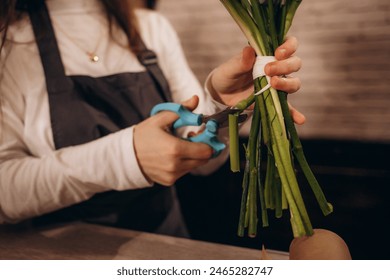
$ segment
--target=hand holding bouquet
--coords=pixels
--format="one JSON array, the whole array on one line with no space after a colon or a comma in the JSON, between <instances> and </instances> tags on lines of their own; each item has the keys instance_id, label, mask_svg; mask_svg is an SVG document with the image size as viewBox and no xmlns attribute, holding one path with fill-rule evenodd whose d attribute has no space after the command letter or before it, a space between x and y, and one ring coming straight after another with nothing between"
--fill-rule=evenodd
<instances>
[{"instance_id":1,"label":"hand holding bouquet","mask_svg":"<svg viewBox=\"0 0 390 280\"><path fill-rule=\"evenodd\" d=\"M325 216L333 211L332 206L327 201L305 158L299 138L293 122L287 101L287 93L271 88L271 79L264 72L264 65L275 60L274 55L276 50L285 40L286 35L292 23L293 18L301 0L220 0L244 33L250 45L256 51L256 62L253 69L254 94L236 103L235 107L244 110L250 106L254 106L251 128L248 143L245 147L246 164L244 174L240 218L238 230L238 235L243 236L247 227L249 236L257 235L258 212L259 208L263 227L268 225L267 209L274 209L276 217L281 217L284 209L289 209L293 233L295 237L313 234L313 229L302 198L295 174L294 163L298 162ZM238 128L237 115L230 115L229 122L231 169L235 172L239 171L238 138ZM266 161L265 176L262 171L261 164Z\"/></svg>"}]
</instances>

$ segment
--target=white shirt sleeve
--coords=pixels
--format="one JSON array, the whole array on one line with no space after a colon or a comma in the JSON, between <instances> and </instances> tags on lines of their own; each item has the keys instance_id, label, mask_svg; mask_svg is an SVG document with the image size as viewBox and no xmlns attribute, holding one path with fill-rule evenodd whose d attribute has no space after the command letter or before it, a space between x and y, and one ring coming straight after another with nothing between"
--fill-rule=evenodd
<instances>
[{"instance_id":1,"label":"white shirt sleeve","mask_svg":"<svg viewBox=\"0 0 390 280\"><path fill-rule=\"evenodd\" d=\"M133 129L129 128L85 144L56 150L41 156L32 155L23 140L24 125L21 116L24 102L19 93L17 85L13 82L12 77L2 80L1 86L0 161L0 222L16 222L23 219L39 215L86 200L96 193L111 190L122 190L150 186L139 169L133 148L132 140Z\"/></svg>"}]
</instances>

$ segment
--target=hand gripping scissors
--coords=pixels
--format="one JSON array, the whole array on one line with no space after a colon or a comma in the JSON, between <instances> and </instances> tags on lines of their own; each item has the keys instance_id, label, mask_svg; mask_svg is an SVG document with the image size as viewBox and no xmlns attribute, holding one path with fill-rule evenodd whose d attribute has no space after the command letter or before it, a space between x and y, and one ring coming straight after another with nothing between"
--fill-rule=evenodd
<instances>
[{"instance_id":1,"label":"hand gripping scissors","mask_svg":"<svg viewBox=\"0 0 390 280\"><path fill-rule=\"evenodd\" d=\"M151 111L152 116L162 111L170 111L176 113L180 118L174 122L173 127L174 130L181 127L188 126L200 126L205 123L205 130L194 137L182 138L191 142L200 142L209 145L214 151L213 157L217 157L226 146L226 145L218 140L217 136L218 128L224 127L228 126L228 115L242 112L242 110L232 108L228 107L222 111L212 115L207 116L202 114L197 114L190 111L180 104L169 102L165 103L161 103L154 106ZM238 122L241 123L247 119L247 114L240 114L238 117Z\"/></svg>"}]
</instances>

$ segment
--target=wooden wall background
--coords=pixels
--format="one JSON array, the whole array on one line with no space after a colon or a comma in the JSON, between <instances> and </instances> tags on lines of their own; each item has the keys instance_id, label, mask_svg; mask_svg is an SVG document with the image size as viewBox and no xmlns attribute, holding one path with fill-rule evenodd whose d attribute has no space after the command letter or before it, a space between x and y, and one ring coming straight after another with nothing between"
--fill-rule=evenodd
<instances>
[{"instance_id":1,"label":"wooden wall background","mask_svg":"<svg viewBox=\"0 0 390 280\"><path fill-rule=\"evenodd\" d=\"M302 83L301 91L290 98L291 103L302 111L307 117L306 125L299 127L300 137L308 139L338 139L390 143L390 0L357 0L353 1L327 0L304 0L298 11L290 34L296 36L300 42L298 54L303 60L303 67L299 73ZM193 1L161 0L156 8L167 16L179 34L189 62L196 75L202 83L210 70L236 53L246 44L245 39L219 1L201 0Z\"/></svg>"}]
</instances>

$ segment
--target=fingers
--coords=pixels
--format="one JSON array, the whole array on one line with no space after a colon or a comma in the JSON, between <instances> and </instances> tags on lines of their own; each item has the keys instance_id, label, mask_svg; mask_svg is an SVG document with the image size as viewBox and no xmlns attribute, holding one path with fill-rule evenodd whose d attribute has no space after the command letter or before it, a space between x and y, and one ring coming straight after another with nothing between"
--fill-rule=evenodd
<instances>
[{"instance_id":1,"label":"fingers","mask_svg":"<svg viewBox=\"0 0 390 280\"><path fill-rule=\"evenodd\" d=\"M170 142L169 147L160 152L158 157L156 159L156 153L152 154L145 164L148 172L149 177L153 181L169 187L174 184L178 179L192 170L207 163L211 157L213 153L212 149L208 145L200 143L192 143L172 136L172 138L166 142Z\"/></svg>"},{"instance_id":2,"label":"fingers","mask_svg":"<svg viewBox=\"0 0 390 280\"><path fill-rule=\"evenodd\" d=\"M199 159L204 160L208 159L212 156L213 152L212 148L205 144L194 143L181 139L169 134L164 135L165 141L170 143L166 150L167 154L175 158L190 159ZM179 117L176 113L167 111L162 111L153 117L153 124L160 128L166 129L172 127L172 125ZM194 95L189 99L181 103L183 106L192 111L198 106L199 100L198 96Z\"/></svg>"},{"instance_id":3,"label":"fingers","mask_svg":"<svg viewBox=\"0 0 390 280\"><path fill-rule=\"evenodd\" d=\"M288 37L287 37L284 43L276 49L275 54L276 59L278 60L282 60L287 58L291 56L297 51L298 45L298 41L295 37L291 36L290 36Z\"/></svg>"},{"instance_id":4,"label":"fingers","mask_svg":"<svg viewBox=\"0 0 390 280\"><path fill-rule=\"evenodd\" d=\"M163 185L169 186L174 184L176 180L189 172L194 169L207 163L211 157L213 152L211 148L208 145L199 143L193 143L183 140L176 138L178 145L175 144L171 145L171 149L166 151L166 152L163 156L164 160L164 164L160 165L157 169L159 170L158 176L154 176L154 181Z\"/></svg>"},{"instance_id":5,"label":"fingers","mask_svg":"<svg viewBox=\"0 0 390 280\"><path fill-rule=\"evenodd\" d=\"M242 51L240 63L241 63L240 67L243 73L250 71L251 71L254 64L256 58L256 54L253 48L248 46L242 50Z\"/></svg>"},{"instance_id":6,"label":"fingers","mask_svg":"<svg viewBox=\"0 0 390 280\"><path fill-rule=\"evenodd\" d=\"M207 163L209 160L189 160L185 161L170 162L169 164L165 164L162 169L157 172L153 177L153 181L161 185L166 186L170 186L174 185L177 180L192 170Z\"/></svg>"},{"instance_id":7,"label":"fingers","mask_svg":"<svg viewBox=\"0 0 390 280\"><path fill-rule=\"evenodd\" d=\"M296 72L301 68L302 64L302 63L300 58L296 56L292 56L283 60L268 63L265 67L265 73L269 76L278 76L292 74L290 73Z\"/></svg>"},{"instance_id":8,"label":"fingers","mask_svg":"<svg viewBox=\"0 0 390 280\"><path fill-rule=\"evenodd\" d=\"M201 143L193 143L176 137L157 127L154 118L168 119L168 116L156 116L146 120L135 126L134 131L133 140L135 153L140 169L149 181L160 183L167 186L171 185L179 178L186 173L197 167L206 163L211 157L213 153L212 148L205 144ZM157 115L165 115L169 112L162 112Z\"/></svg>"},{"instance_id":9,"label":"fingers","mask_svg":"<svg viewBox=\"0 0 390 280\"><path fill-rule=\"evenodd\" d=\"M279 77L281 76L285 76L295 72L299 71L302 65L302 62L300 58L296 56L293 56L296 51L298 47L298 40L294 37L288 37L284 43L275 51L275 56L277 61L269 63L265 66L265 72L267 75L272 77L271 84L275 89L282 90L289 93L295 92L300 89L301 83L299 78L287 77Z\"/></svg>"},{"instance_id":10,"label":"fingers","mask_svg":"<svg viewBox=\"0 0 390 280\"><path fill-rule=\"evenodd\" d=\"M305 123L306 119L306 117L292 106L291 104L287 104L289 105L290 113L293 119L296 124L301 125Z\"/></svg>"},{"instance_id":11,"label":"fingers","mask_svg":"<svg viewBox=\"0 0 390 280\"><path fill-rule=\"evenodd\" d=\"M301 86L301 82L299 78L291 77L281 77L275 76L271 78L271 86L276 89L279 90L289 93L293 93L298 91L299 90Z\"/></svg>"},{"instance_id":12,"label":"fingers","mask_svg":"<svg viewBox=\"0 0 390 280\"><path fill-rule=\"evenodd\" d=\"M211 147L206 144L200 143L195 143L184 140L177 138L177 143L172 147L171 154L176 157L183 159L207 160L211 158L213 154L213 150Z\"/></svg>"},{"instance_id":13,"label":"fingers","mask_svg":"<svg viewBox=\"0 0 390 280\"><path fill-rule=\"evenodd\" d=\"M199 102L199 97L196 95L193 96L189 99L181 103L181 104L189 110L192 111L198 106Z\"/></svg>"},{"instance_id":14,"label":"fingers","mask_svg":"<svg viewBox=\"0 0 390 280\"><path fill-rule=\"evenodd\" d=\"M226 78L230 79L234 79L238 78L247 73L251 73L254 62L255 62L256 56L254 49L249 46L245 46L241 52L229 60L218 67L216 73L214 71L214 75L219 74Z\"/></svg>"}]
</instances>

